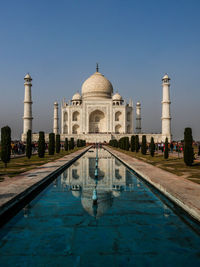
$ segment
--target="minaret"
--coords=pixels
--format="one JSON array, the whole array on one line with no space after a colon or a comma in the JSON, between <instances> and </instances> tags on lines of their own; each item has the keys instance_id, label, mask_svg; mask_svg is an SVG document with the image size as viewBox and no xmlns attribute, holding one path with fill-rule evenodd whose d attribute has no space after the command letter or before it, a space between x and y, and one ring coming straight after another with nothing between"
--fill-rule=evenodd
<instances>
[{"instance_id":1,"label":"minaret","mask_svg":"<svg viewBox=\"0 0 200 267\"><path fill-rule=\"evenodd\" d=\"M168 139L168 141L171 141L171 121L170 106L171 102L170 101L170 79L168 75L166 74L162 79L163 92L162 109L162 140L164 143L166 136Z\"/></svg>"},{"instance_id":2,"label":"minaret","mask_svg":"<svg viewBox=\"0 0 200 267\"><path fill-rule=\"evenodd\" d=\"M32 130L32 119L33 121L32 112L32 103L31 90L32 82L31 84L32 79L29 73L24 77L25 82L24 83L25 88L24 103L24 108L23 125L23 134L26 135L28 130Z\"/></svg>"},{"instance_id":3,"label":"minaret","mask_svg":"<svg viewBox=\"0 0 200 267\"><path fill-rule=\"evenodd\" d=\"M55 135L59 133L59 129L58 120L59 119L58 116L58 102L54 102L54 115L53 128L53 132Z\"/></svg>"},{"instance_id":4,"label":"minaret","mask_svg":"<svg viewBox=\"0 0 200 267\"><path fill-rule=\"evenodd\" d=\"M141 103L139 102L137 102L136 107L136 133L139 134L141 133Z\"/></svg>"}]
</instances>

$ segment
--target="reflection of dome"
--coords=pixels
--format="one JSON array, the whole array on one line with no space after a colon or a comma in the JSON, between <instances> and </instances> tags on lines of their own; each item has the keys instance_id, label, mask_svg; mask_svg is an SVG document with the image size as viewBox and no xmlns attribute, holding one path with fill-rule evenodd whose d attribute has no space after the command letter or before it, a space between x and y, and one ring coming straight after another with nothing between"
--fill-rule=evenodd
<instances>
[{"instance_id":1,"label":"reflection of dome","mask_svg":"<svg viewBox=\"0 0 200 267\"><path fill-rule=\"evenodd\" d=\"M81 192L79 191L75 191L73 190L71 191L73 196L77 198L79 198L81 194Z\"/></svg>"},{"instance_id":2,"label":"reflection of dome","mask_svg":"<svg viewBox=\"0 0 200 267\"><path fill-rule=\"evenodd\" d=\"M112 191L113 196L115 197L119 197L121 194L121 192L119 191Z\"/></svg>"},{"instance_id":3,"label":"reflection of dome","mask_svg":"<svg viewBox=\"0 0 200 267\"><path fill-rule=\"evenodd\" d=\"M115 93L112 98L114 101L121 101L122 100L122 96L118 93Z\"/></svg>"},{"instance_id":4,"label":"reflection of dome","mask_svg":"<svg viewBox=\"0 0 200 267\"><path fill-rule=\"evenodd\" d=\"M94 210L92 196L93 192L92 188L91 190L83 191L82 194L81 202L83 207L85 211L91 215L91 216L98 217L102 216L112 205L112 193L107 191L98 191L98 188L97 190L97 194L98 198L96 210Z\"/></svg>"},{"instance_id":5,"label":"reflection of dome","mask_svg":"<svg viewBox=\"0 0 200 267\"><path fill-rule=\"evenodd\" d=\"M77 93L73 95L72 100L75 101L80 101L81 99L81 95L78 93Z\"/></svg>"},{"instance_id":6,"label":"reflection of dome","mask_svg":"<svg viewBox=\"0 0 200 267\"><path fill-rule=\"evenodd\" d=\"M79 161L75 161L73 164L73 166L78 166L79 165Z\"/></svg>"},{"instance_id":7,"label":"reflection of dome","mask_svg":"<svg viewBox=\"0 0 200 267\"><path fill-rule=\"evenodd\" d=\"M115 159L115 163L117 166L121 166L121 162L119 160Z\"/></svg>"},{"instance_id":8,"label":"reflection of dome","mask_svg":"<svg viewBox=\"0 0 200 267\"><path fill-rule=\"evenodd\" d=\"M97 97L104 98L111 98L112 92L113 94L113 89L112 85L109 80L104 77L101 73L97 72L96 72L92 75L83 83L82 88L82 94L83 98L99 98Z\"/></svg>"}]
</instances>

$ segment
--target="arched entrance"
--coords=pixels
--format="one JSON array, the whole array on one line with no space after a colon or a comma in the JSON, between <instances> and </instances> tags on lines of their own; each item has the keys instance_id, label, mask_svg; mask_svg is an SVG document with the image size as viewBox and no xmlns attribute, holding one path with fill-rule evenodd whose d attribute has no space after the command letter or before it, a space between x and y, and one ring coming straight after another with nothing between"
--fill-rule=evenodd
<instances>
[{"instance_id":1,"label":"arched entrance","mask_svg":"<svg viewBox=\"0 0 200 267\"><path fill-rule=\"evenodd\" d=\"M103 112L99 110L96 110L92 112L89 117L89 132L92 133L103 133L107 132L106 124L106 120L105 116Z\"/></svg>"},{"instance_id":2,"label":"arched entrance","mask_svg":"<svg viewBox=\"0 0 200 267\"><path fill-rule=\"evenodd\" d=\"M119 124L115 126L115 133L119 134L120 132L121 134L121 128L122 130L121 124L120 126Z\"/></svg>"}]
</instances>

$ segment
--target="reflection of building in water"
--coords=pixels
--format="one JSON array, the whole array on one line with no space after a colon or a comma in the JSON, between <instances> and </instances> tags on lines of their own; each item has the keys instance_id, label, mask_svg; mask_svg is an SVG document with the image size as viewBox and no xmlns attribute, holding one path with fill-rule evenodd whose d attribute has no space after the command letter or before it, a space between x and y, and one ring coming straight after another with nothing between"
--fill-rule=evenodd
<instances>
[{"instance_id":1,"label":"reflection of building in water","mask_svg":"<svg viewBox=\"0 0 200 267\"><path fill-rule=\"evenodd\" d=\"M81 202L84 209L91 215L95 215L94 213L96 212L96 217L100 216L112 205L113 197L119 197L121 191L126 185L126 167L119 161L113 157L108 152L103 149L98 149L98 170L99 176L97 185L98 199L98 206L95 212L92 203L92 193L96 183L94 174L95 172L96 150L89 149L91 150L88 152L78 160L62 173L61 178L61 182L64 187L68 186L72 191L73 196L77 197L81 197Z\"/></svg>"}]
</instances>

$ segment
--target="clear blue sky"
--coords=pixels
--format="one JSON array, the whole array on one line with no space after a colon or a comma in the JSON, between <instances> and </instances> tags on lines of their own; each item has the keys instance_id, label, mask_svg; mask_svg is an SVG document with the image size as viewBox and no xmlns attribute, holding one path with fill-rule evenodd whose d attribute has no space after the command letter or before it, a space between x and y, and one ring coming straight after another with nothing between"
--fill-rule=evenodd
<instances>
[{"instance_id":1,"label":"clear blue sky","mask_svg":"<svg viewBox=\"0 0 200 267\"><path fill-rule=\"evenodd\" d=\"M78 0L59 0L10 1L1 1L0 12L0 126L9 125L12 129L13 137L18 139L22 131L22 125L24 88L23 81L24 76L28 71L32 75L33 81L32 93L33 99L33 127L35 132L42 130L52 132L53 103L56 99L59 103L63 97L70 99L77 90L81 91L81 85L84 80L95 71L96 62L100 63L100 71L112 82L114 89L119 91L125 99L132 98L134 103L141 100L142 108L142 125L143 131L152 132L161 132L161 101L162 95L161 78L167 72L171 78L171 94L172 130L174 138L182 138L185 127L190 126L193 130L193 135L196 139L200 140L200 19L200 0L173 0L169 1L155 0Z\"/></svg>"}]
</instances>

